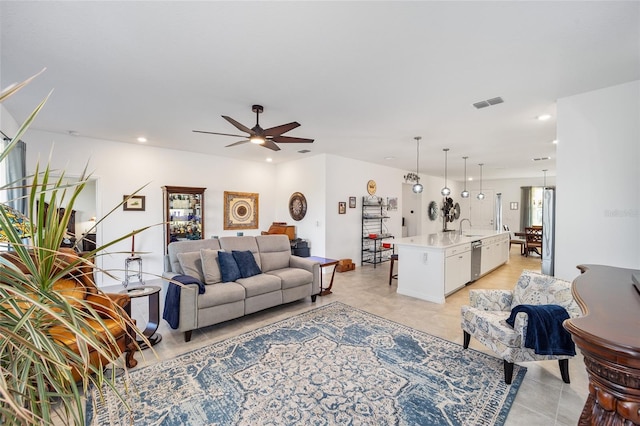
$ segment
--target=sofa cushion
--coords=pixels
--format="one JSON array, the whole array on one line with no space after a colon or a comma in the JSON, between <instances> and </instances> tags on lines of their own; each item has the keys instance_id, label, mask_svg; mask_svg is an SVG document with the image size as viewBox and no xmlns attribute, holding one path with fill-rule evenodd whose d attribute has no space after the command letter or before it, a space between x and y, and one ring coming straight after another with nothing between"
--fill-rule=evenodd
<instances>
[{"instance_id":1,"label":"sofa cushion","mask_svg":"<svg viewBox=\"0 0 640 426\"><path fill-rule=\"evenodd\" d=\"M241 274L237 264L231 252L220 251L218 254L218 258L221 274L222 282L232 282L237 280L241 278Z\"/></svg>"},{"instance_id":2,"label":"sofa cushion","mask_svg":"<svg viewBox=\"0 0 640 426\"><path fill-rule=\"evenodd\" d=\"M246 292L243 286L233 282L229 282L223 284L206 286L206 289L204 294L198 296L197 301L198 307L199 309L222 305L244 300Z\"/></svg>"},{"instance_id":3,"label":"sofa cushion","mask_svg":"<svg viewBox=\"0 0 640 426\"><path fill-rule=\"evenodd\" d=\"M253 255L250 251L241 251L234 250L232 253L240 271L242 278L248 278L261 273L262 272L258 266Z\"/></svg>"},{"instance_id":4,"label":"sofa cushion","mask_svg":"<svg viewBox=\"0 0 640 426\"><path fill-rule=\"evenodd\" d=\"M165 264L167 268L167 272L172 272L181 274L185 274L180 268L179 262L177 256L178 253L193 252L198 252L202 249L220 250L220 244L218 239L203 239L201 240L188 240L172 242L168 246L168 260Z\"/></svg>"},{"instance_id":5,"label":"sofa cushion","mask_svg":"<svg viewBox=\"0 0 640 426\"><path fill-rule=\"evenodd\" d=\"M201 281L204 281L204 276L202 267L202 263L199 250L194 252L189 252L177 253L177 257L181 268L184 274L197 278Z\"/></svg>"},{"instance_id":6,"label":"sofa cushion","mask_svg":"<svg viewBox=\"0 0 640 426\"><path fill-rule=\"evenodd\" d=\"M281 290L281 279L278 277L273 275L261 273L261 274L246 278L241 278L235 281L245 288L247 298L263 294Z\"/></svg>"},{"instance_id":7,"label":"sofa cushion","mask_svg":"<svg viewBox=\"0 0 640 426\"><path fill-rule=\"evenodd\" d=\"M201 249L200 253L205 284L213 284L222 282L222 277L218 259L218 254L220 250Z\"/></svg>"},{"instance_id":8,"label":"sofa cushion","mask_svg":"<svg viewBox=\"0 0 640 426\"><path fill-rule=\"evenodd\" d=\"M304 285L309 284L313 282L313 273L302 269L296 268L285 268L267 272L267 274L274 275L280 278L282 282L281 289L287 289L297 287Z\"/></svg>"},{"instance_id":9,"label":"sofa cushion","mask_svg":"<svg viewBox=\"0 0 640 426\"><path fill-rule=\"evenodd\" d=\"M261 267L263 272L267 272L280 269L286 268L290 266L291 250L290 240L284 235L265 235L256 237L256 242L260 252Z\"/></svg>"},{"instance_id":10,"label":"sofa cushion","mask_svg":"<svg viewBox=\"0 0 640 426\"><path fill-rule=\"evenodd\" d=\"M235 250L240 251L245 251L249 250L253 255L259 268L262 270L262 266L260 262L260 256L258 246L256 242L256 237L252 236L238 236L234 237L220 237L220 245L222 249L228 252L231 252Z\"/></svg>"}]
</instances>

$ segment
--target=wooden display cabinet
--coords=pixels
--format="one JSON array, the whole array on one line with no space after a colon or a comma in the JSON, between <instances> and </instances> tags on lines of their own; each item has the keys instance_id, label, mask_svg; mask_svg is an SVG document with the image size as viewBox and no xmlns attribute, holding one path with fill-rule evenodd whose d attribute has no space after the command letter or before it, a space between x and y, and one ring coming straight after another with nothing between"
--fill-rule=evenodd
<instances>
[{"instance_id":1,"label":"wooden display cabinet","mask_svg":"<svg viewBox=\"0 0 640 426\"><path fill-rule=\"evenodd\" d=\"M163 203L165 230L165 253L167 253L168 244L174 241L187 240L196 240L203 239L205 234L204 211L204 193L207 188L191 187L169 186L163 186Z\"/></svg>"}]
</instances>

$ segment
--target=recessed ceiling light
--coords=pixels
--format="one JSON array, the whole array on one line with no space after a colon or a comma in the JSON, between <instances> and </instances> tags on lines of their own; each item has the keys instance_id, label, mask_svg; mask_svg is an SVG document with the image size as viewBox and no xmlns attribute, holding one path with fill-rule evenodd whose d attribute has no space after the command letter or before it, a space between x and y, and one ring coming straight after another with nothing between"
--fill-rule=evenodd
<instances>
[{"instance_id":1,"label":"recessed ceiling light","mask_svg":"<svg viewBox=\"0 0 640 426\"><path fill-rule=\"evenodd\" d=\"M392 156L388 156L383 159L388 160L392 160L396 158L397 157Z\"/></svg>"},{"instance_id":2,"label":"recessed ceiling light","mask_svg":"<svg viewBox=\"0 0 640 426\"><path fill-rule=\"evenodd\" d=\"M545 121L550 119L551 117L551 115L549 114L543 114L537 117L537 119L541 121Z\"/></svg>"},{"instance_id":3,"label":"recessed ceiling light","mask_svg":"<svg viewBox=\"0 0 640 426\"><path fill-rule=\"evenodd\" d=\"M557 144L558 142L557 138L556 140L555 138L552 142L553 144Z\"/></svg>"},{"instance_id":4,"label":"recessed ceiling light","mask_svg":"<svg viewBox=\"0 0 640 426\"><path fill-rule=\"evenodd\" d=\"M468 181L473 181L473 177L468 177Z\"/></svg>"},{"instance_id":5,"label":"recessed ceiling light","mask_svg":"<svg viewBox=\"0 0 640 426\"><path fill-rule=\"evenodd\" d=\"M267 158L266 159L267 162L271 162L274 160L270 157L269 157Z\"/></svg>"},{"instance_id":6,"label":"recessed ceiling light","mask_svg":"<svg viewBox=\"0 0 640 426\"><path fill-rule=\"evenodd\" d=\"M143 143L147 142L147 139L144 137L138 137L137 140L138 142Z\"/></svg>"}]
</instances>

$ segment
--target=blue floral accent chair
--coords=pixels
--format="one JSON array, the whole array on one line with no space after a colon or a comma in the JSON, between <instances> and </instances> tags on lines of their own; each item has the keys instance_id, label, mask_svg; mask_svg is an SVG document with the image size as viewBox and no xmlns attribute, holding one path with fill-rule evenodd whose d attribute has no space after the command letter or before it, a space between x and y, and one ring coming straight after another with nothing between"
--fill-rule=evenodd
<instances>
[{"instance_id":1,"label":"blue floral accent chair","mask_svg":"<svg viewBox=\"0 0 640 426\"><path fill-rule=\"evenodd\" d=\"M490 290L484 289L470 290L470 304L461 307L461 324L464 334L464 349L468 348L471 335L504 360L504 374L506 383L511 384L514 362L521 362L558 359L563 382L569 383L568 360L572 357L565 355L539 355L533 350L524 346L528 322L527 313L518 313L513 328L507 324L506 320L515 306L523 304L538 305L554 304L564 307L572 319L581 315L581 310L572 295L570 282L529 270L523 270L514 290Z\"/></svg>"}]
</instances>

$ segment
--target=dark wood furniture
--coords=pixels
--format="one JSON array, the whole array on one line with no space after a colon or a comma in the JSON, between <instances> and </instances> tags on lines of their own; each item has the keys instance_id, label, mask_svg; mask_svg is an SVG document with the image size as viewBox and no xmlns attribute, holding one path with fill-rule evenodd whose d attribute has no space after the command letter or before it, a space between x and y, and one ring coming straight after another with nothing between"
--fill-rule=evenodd
<instances>
[{"instance_id":1,"label":"dark wood furniture","mask_svg":"<svg viewBox=\"0 0 640 426\"><path fill-rule=\"evenodd\" d=\"M640 274L640 270L636 270L596 265L581 265L577 267L583 273L573 281L572 291L585 316L565 321L564 326L572 335L574 341L582 352L589 379L589 395L579 420L579 425L625 425L640 424L640 295L632 285L632 274Z\"/></svg>"},{"instance_id":2,"label":"dark wood furniture","mask_svg":"<svg viewBox=\"0 0 640 426\"><path fill-rule=\"evenodd\" d=\"M195 187L163 186L163 204L165 231L165 255L167 252L167 247L170 242L182 240L196 240L205 238L204 205L204 193L206 188Z\"/></svg>"},{"instance_id":3,"label":"dark wood furniture","mask_svg":"<svg viewBox=\"0 0 640 426\"><path fill-rule=\"evenodd\" d=\"M398 254L392 254L390 258L390 266L389 281L389 285L390 287L392 283L392 279L397 279L398 274L396 272L394 275L394 265L397 260L398 262Z\"/></svg>"},{"instance_id":4,"label":"dark wood furniture","mask_svg":"<svg viewBox=\"0 0 640 426\"><path fill-rule=\"evenodd\" d=\"M314 256L310 256L308 259L319 263L321 268L328 267L333 265L334 266L331 278L329 287L323 290L323 276L322 269L320 272L320 291L319 295L322 296L328 295L332 293L331 289L332 287L337 265L339 264L339 260Z\"/></svg>"},{"instance_id":5,"label":"dark wood furniture","mask_svg":"<svg viewBox=\"0 0 640 426\"><path fill-rule=\"evenodd\" d=\"M542 232L543 230L541 226L534 226L530 227L525 227L525 256L528 256L530 252L534 252L540 256L542 256Z\"/></svg>"}]
</instances>

